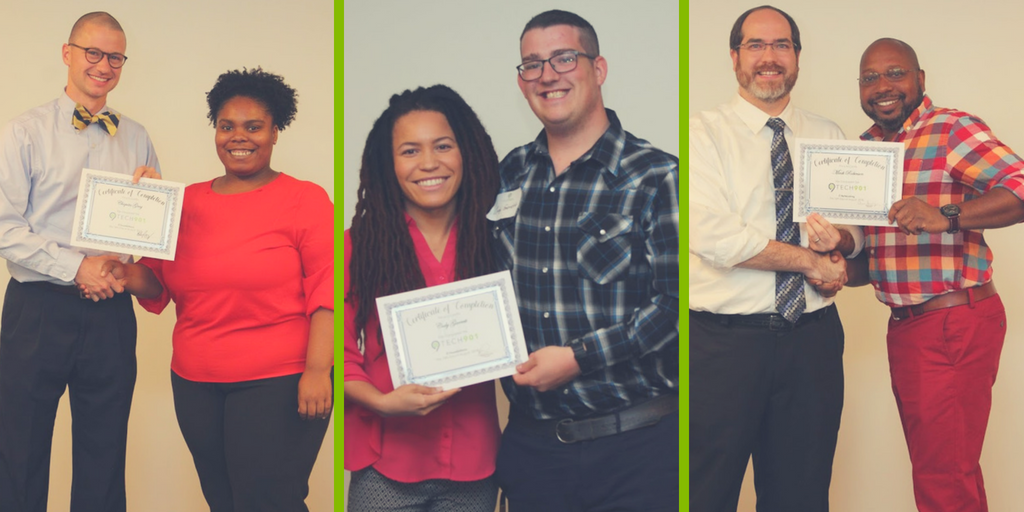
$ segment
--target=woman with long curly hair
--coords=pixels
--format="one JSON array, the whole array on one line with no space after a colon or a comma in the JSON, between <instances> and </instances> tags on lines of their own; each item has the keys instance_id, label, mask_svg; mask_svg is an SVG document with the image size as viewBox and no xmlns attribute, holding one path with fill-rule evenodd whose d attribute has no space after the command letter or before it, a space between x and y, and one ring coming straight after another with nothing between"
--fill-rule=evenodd
<instances>
[{"instance_id":1,"label":"woman with long curly hair","mask_svg":"<svg viewBox=\"0 0 1024 512\"><path fill-rule=\"evenodd\" d=\"M351 227L345 234L345 468L352 472L348 504L349 512L397 510L492 512L498 489L492 477L500 434L493 382L444 391L414 384L393 388L375 306L375 298L486 274L493 269L485 215L494 201L498 186L497 157L491 141L475 113L458 94L444 85L396 93L369 133L363 155L356 210Z\"/></svg>"}]
</instances>

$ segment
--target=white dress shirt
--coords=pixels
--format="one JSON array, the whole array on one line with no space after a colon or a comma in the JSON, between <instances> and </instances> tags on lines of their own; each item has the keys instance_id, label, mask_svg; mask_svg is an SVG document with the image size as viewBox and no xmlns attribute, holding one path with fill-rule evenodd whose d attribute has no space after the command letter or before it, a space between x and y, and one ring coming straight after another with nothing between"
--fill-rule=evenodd
<instances>
[{"instance_id":1,"label":"white dress shirt","mask_svg":"<svg viewBox=\"0 0 1024 512\"><path fill-rule=\"evenodd\" d=\"M737 95L732 101L691 117L689 126L689 309L723 314L748 314L775 313L776 272L740 268L735 266L757 255L776 237L775 197L770 152L773 130L766 125L769 115ZM795 150L795 138L846 139L839 126L827 119L794 107L791 102L778 117L786 123L785 137L790 150ZM823 297L811 286L805 283L806 312L814 311L832 304L832 299ZM855 239L855 256L863 246L863 236L859 228L848 228ZM801 246L808 246L807 226L801 223Z\"/></svg>"},{"instance_id":2,"label":"white dress shirt","mask_svg":"<svg viewBox=\"0 0 1024 512\"><path fill-rule=\"evenodd\" d=\"M20 282L45 281L66 285L71 284L84 257L99 254L103 251L70 247L71 233L82 170L86 168L130 175L141 165L159 168L155 151L147 132L140 124L107 107L98 110L118 113L119 125L115 135L111 137L95 123L78 132L72 125L71 118L76 104L63 92L59 98L25 113L8 123L0 134L0 257L6 259L11 276Z\"/></svg>"}]
</instances>

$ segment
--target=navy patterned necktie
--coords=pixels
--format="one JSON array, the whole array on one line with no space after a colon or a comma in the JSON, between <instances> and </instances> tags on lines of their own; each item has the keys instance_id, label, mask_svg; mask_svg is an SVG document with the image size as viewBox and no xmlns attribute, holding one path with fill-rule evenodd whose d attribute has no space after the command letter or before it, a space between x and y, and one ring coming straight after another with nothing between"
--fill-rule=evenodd
<instances>
[{"instance_id":1,"label":"navy patterned necktie","mask_svg":"<svg viewBox=\"0 0 1024 512\"><path fill-rule=\"evenodd\" d=\"M771 147L771 159L775 192L777 226L776 241L799 246L800 240L800 232L797 224L792 221L793 211L793 165L784 134L785 122L778 118L770 118L766 124L774 131ZM795 324L804 311L806 303L804 294L803 275L798 272L776 272L776 310L787 320Z\"/></svg>"}]
</instances>

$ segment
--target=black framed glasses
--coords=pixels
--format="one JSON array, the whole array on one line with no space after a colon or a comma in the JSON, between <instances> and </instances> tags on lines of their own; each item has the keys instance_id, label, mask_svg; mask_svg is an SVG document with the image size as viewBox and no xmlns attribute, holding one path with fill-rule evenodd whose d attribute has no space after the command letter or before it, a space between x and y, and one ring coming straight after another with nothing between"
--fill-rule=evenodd
<instances>
[{"instance_id":1,"label":"black framed glasses","mask_svg":"<svg viewBox=\"0 0 1024 512\"><path fill-rule=\"evenodd\" d=\"M89 48L80 46L69 42L68 45L84 50L86 61L92 64L98 64L105 56L110 67L116 69L122 67L126 61L128 57L120 53L110 53L104 52L96 48Z\"/></svg>"},{"instance_id":2,"label":"black framed glasses","mask_svg":"<svg viewBox=\"0 0 1024 512\"><path fill-rule=\"evenodd\" d=\"M554 55L550 59L526 61L516 67L520 76L524 81L533 81L539 79L543 74L544 63L548 63L554 71L560 74L570 72L576 69L578 65L578 57L584 57L593 59L597 56L591 56L575 50L571 50Z\"/></svg>"},{"instance_id":3,"label":"black framed glasses","mask_svg":"<svg viewBox=\"0 0 1024 512\"><path fill-rule=\"evenodd\" d=\"M778 41L771 43L760 41L755 41L738 45L733 49L736 50L742 48L754 53L758 53L763 52L770 47L777 53L787 53L795 49L794 43L787 41Z\"/></svg>"},{"instance_id":4,"label":"black framed glasses","mask_svg":"<svg viewBox=\"0 0 1024 512\"><path fill-rule=\"evenodd\" d=\"M899 82L916 70L908 70L897 67L888 70L881 74L874 72L869 72L862 74L858 81L862 87L868 87L878 83L879 79L884 76L888 82Z\"/></svg>"}]
</instances>

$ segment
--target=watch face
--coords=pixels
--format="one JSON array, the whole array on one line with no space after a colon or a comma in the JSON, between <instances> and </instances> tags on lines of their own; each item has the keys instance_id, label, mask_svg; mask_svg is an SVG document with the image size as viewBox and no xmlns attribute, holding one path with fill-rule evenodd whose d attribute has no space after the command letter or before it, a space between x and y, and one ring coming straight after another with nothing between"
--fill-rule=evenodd
<instances>
[{"instance_id":1,"label":"watch face","mask_svg":"<svg viewBox=\"0 0 1024 512\"><path fill-rule=\"evenodd\" d=\"M940 208L941 213L945 216L950 217L959 215L961 212L959 206L954 204L948 204Z\"/></svg>"}]
</instances>

